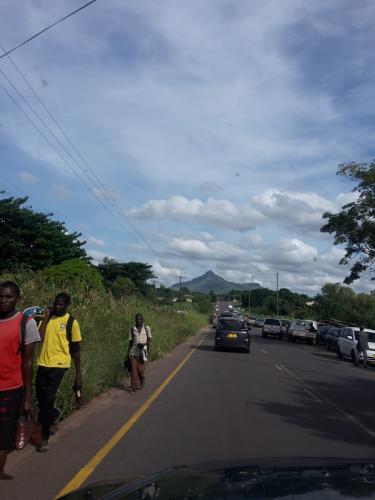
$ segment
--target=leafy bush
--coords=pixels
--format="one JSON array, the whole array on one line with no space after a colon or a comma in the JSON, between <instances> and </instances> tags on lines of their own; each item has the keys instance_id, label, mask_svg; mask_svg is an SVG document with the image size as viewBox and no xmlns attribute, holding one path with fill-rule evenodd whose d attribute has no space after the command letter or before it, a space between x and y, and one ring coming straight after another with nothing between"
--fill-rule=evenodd
<instances>
[{"instance_id":1,"label":"leafy bush","mask_svg":"<svg viewBox=\"0 0 375 500\"><path fill-rule=\"evenodd\" d=\"M85 288L99 290L103 289L103 284L101 275L97 269L83 261L75 259L76 260L69 260L65 261L60 264L49 267L40 272L40 276L45 279L50 283L54 283L58 286L71 289L72 288Z\"/></svg>"}]
</instances>

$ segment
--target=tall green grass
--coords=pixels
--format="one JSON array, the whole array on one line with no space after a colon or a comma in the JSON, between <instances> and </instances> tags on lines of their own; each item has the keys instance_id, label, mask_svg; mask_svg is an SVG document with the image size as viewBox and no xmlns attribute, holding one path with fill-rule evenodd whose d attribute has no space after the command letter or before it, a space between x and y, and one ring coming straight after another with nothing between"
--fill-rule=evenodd
<instances>
[{"instance_id":1,"label":"tall green grass","mask_svg":"<svg viewBox=\"0 0 375 500\"><path fill-rule=\"evenodd\" d=\"M83 338L81 356L84 401L89 401L110 387L119 386L124 378L123 363L129 340L129 332L134 320L135 313L143 313L146 324L150 325L152 332L152 342L149 360L154 360L169 352L177 345L207 323L207 317L195 311L191 308L183 314L179 314L174 307L158 305L139 297L132 297L116 300L110 293L86 289L78 283L71 283L63 288L72 296L71 314L79 321ZM15 279L21 287L22 296L20 308L36 305L46 306L51 304L56 293L61 290L51 283L47 283L35 275L11 276L0 276L0 282L6 279ZM72 389L75 372L72 362L72 367L65 376L59 389L56 405L62 410L64 417L76 407Z\"/></svg>"}]
</instances>

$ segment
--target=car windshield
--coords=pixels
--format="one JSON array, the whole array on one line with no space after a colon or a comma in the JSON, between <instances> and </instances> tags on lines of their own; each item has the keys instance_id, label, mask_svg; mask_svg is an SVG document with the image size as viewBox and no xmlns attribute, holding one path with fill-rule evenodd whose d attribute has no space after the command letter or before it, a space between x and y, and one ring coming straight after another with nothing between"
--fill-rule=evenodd
<instances>
[{"instance_id":1,"label":"car windshield","mask_svg":"<svg viewBox=\"0 0 375 500\"><path fill-rule=\"evenodd\" d=\"M245 328L244 322L240 321L234 321L227 320L225 321L221 321L219 327L221 329L228 330L239 331Z\"/></svg>"},{"instance_id":2,"label":"car windshield","mask_svg":"<svg viewBox=\"0 0 375 500\"><path fill-rule=\"evenodd\" d=\"M375 332L367 332L368 336L368 342L375 343Z\"/></svg>"},{"instance_id":3,"label":"car windshield","mask_svg":"<svg viewBox=\"0 0 375 500\"><path fill-rule=\"evenodd\" d=\"M263 322L268 325L280 326L280 320L276 319L267 319Z\"/></svg>"}]
</instances>

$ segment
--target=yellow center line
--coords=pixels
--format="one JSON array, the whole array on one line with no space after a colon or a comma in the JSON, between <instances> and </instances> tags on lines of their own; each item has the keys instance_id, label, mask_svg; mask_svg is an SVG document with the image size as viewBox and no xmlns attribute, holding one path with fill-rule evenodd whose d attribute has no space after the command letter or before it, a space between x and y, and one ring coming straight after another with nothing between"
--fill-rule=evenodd
<instances>
[{"instance_id":1,"label":"yellow center line","mask_svg":"<svg viewBox=\"0 0 375 500\"><path fill-rule=\"evenodd\" d=\"M71 480L59 493L55 498L57 499L79 488L89 477L108 454L127 433L158 397L167 386L174 378L181 369L187 362L199 346L203 341L206 335L204 335L199 342L151 395L140 407L107 442Z\"/></svg>"}]
</instances>

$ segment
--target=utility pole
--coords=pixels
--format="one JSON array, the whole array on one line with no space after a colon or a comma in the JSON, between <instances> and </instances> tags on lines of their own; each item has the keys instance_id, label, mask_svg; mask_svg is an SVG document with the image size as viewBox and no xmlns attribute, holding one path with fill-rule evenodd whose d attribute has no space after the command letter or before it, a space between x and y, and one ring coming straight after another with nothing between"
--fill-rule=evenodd
<instances>
[{"instance_id":1,"label":"utility pole","mask_svg":"<svg viewBox=\"0 0 375 500\"><path fill-rule=\"evenodd\" d=\"M276 296L276 301L277 317L279 317L279 274L277 271L276 276L277 291Z\"/></svg>"},{"instance_id":2,"label":"utility pole","mask_svg":"<svg viewBox=\"0 0 375 500\"><path fill-rule=\"evenodd\" d=\"M254 277L252 273L251 278L251 287L249 287L248 302L248 313L250 317L251 311L251 293L253 290L254 281Z\"/></svg>"}]
</instances>

